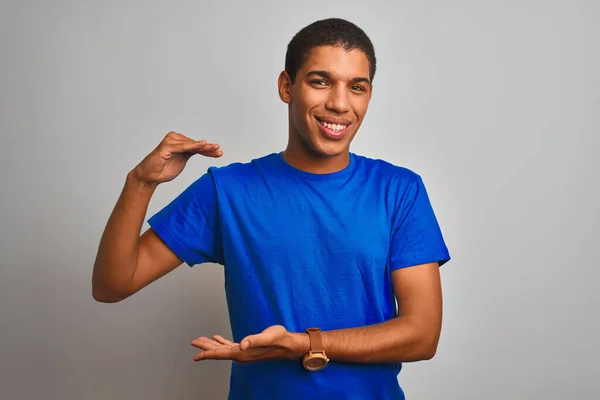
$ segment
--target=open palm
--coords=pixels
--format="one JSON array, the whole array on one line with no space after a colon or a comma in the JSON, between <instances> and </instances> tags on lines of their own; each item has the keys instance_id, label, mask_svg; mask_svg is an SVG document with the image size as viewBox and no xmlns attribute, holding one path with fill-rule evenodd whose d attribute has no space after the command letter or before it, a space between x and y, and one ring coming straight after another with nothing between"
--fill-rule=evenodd
<instances>
[{"instance_id":1,"label":"open palm","mask_svg":"<svg viewBox=\"0 0 600 400\"><path fill-rule=\"evenodd\" d=\"M205 337L199 337L191 342L192 346L199 348L203 351L195 355L192 360L197 361L210 359L217 360L231 360L240 363L248 363L273 359L290 358L291 354L287 348L286 344L289 333L282 325L275 325L266 329L259 334L247 336L239 343L235 343L219 335L215 335L211 338Z\"/></svg>"}]
</instances>

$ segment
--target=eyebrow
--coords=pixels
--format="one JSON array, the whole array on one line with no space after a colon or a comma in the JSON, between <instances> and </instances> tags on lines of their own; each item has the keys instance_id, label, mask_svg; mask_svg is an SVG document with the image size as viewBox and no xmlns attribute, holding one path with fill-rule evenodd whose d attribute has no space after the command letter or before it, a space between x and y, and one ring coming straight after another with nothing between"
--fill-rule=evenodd
<instances>
[{"instance_id":1,"label":"eyebrow","mask_svg":"<svg viewBox=\"0 0 600 400\"><path fill-rule=\"evenodd\" d=\"M309 72L306 75L306 77L313 75L321 76L322 77L327 79L331 79L331 75L329 72L325 71L314 70ZM351 80L352 83L359 83L363 82L367 84L370 84L370 80L368 78L364 77L356 77Z\"/></svg>"}]
</instances>

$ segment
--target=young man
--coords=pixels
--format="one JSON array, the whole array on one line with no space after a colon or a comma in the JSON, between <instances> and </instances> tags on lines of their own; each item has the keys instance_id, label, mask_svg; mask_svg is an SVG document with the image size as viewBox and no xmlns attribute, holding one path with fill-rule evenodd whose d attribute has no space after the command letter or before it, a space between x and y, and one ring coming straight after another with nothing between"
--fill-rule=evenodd
<instances>
[{"instance_id":1,"label":"young man","mask_svg":"<svg viewBox=\"0 0 600 400\"><path fill-rule=\"evenodd\" d=\"M218 145L195 140L171 131L156 149L128 174L124 188L102 236L93 276L93 297L100 302L118 302L183 264L219 263L224 266L226 294L233 336L233 342L219 335L192 340L192 345L202 350L194 357L195 361L211 359L232 360L230 399L404 399L397 377L403 362L430 359L435 354L441 328L442 300L439 267L450 258L420 175L403 168L350 153L349 147L364 118L371 98L376 62L372 43L362 29L342 19L317 21L298 32L288 46L285 67L278 80L279 96L288 105L289 139L286 150L251 161L210 169L172 202L148 220L151 228L139 236L150 199L158 184L175 179L193 154L219 158L223 154Z\"/></svg>"}]
</instances>

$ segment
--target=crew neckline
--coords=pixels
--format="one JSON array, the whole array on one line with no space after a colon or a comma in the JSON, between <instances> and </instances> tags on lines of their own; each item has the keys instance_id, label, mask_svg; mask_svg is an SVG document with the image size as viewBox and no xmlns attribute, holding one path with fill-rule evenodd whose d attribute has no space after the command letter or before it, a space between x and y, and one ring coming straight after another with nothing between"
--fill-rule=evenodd
<instances>
[{"instance_id":1,"label":"crew neckline","mask_svg":"<svg viewBox=\"0 0 600 400\"><path fill-rule=\"evenodd\" d=\"M350 151L349 156L349 162L347 166L341 170L329 173L325 173L321 174L308 172L295 167L286 161L283 156L283 151L275 154L276 158L285 169L289 172L297 176L300 176L308 179L319 180L326 180L342 178L347 176L352 173L355 168L356 162L356 155Z\"/></svg>"}]
</instances>

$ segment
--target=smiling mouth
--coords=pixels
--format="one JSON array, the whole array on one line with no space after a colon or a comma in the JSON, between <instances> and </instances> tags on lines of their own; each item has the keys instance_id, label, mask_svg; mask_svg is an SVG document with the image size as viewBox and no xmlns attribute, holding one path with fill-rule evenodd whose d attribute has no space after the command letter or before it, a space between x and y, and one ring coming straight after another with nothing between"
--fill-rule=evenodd
<instances>
[{"instance_id":1,"label":"smiling mouth","mask_svg":"<svg viewBox=\"0 0 600 400\"><path fill-rule=\"evenodd\" d=\"M338 141L343 139L349 131L349 125L352 123L342 124L336 124L324 121L319 119L315 117L319 125L320 130L323 136L330 140Z\"/></svg>"},{"instance_id":2,"label":"smiling mouth","mask_svg":"<svg viewBox=\"0 0 600 400\"><path fill-rule=\"evenodd\" d=\"M326 128L333 133L339 133L337 134L344 132L350 124L335 124L326 122L319 119L315 117L315 118L319 123L322 126Z\"/></svg>"}]
</instances>

